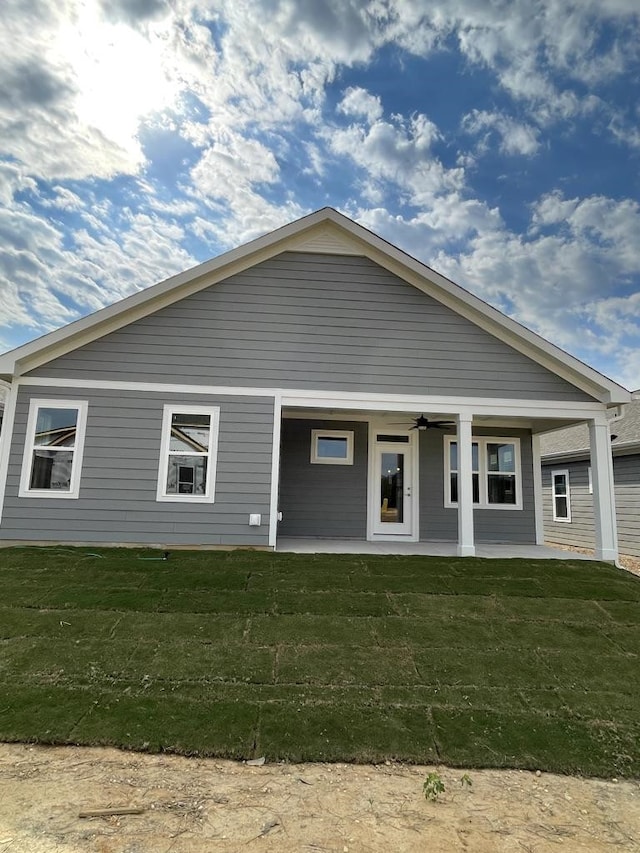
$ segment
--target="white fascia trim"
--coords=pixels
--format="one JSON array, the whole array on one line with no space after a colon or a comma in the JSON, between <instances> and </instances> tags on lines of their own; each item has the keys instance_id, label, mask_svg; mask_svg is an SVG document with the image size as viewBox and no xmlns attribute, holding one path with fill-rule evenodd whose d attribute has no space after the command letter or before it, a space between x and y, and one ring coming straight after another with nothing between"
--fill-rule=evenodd
<instances>
[{"instance_id":1,"label":"white fascia trim","mask_svg":"<svg viewBox=\"0 0 640 853\"><path fill-rule=\"evenodd\" d=\"M5 401L2 429L0 433L0 521L2 517L5 498L10 452L14 426L16 407L18 396L18 384L13 384L8 390Z\"/></svg>"},{"instance_id":2,"label":"white fascia trim","mask_svg":"<svg viewBox=\"0 0 640 853\"><path fill-rule=\"evenodd\" d=\"M267 398L280 397L282 407L330 409L342 409L391 412L440 411L454 415L519 417L572 419L576 421L590 420L599 415L605 418L605 404L563 401L532 400L501 398L422 395L373 394L361 392L327 391L270 387L261 388L237 386L209 386L111 380L40 377L19 377L19 385L35 387L74 388L113 390L128 390L138 392L262 397Z\"/></svg>"},{"instance_id":3,"label":"white fascia trim","mask_svg":"<svg viewBox=\"0 0 640 853\"><path fill-rule=\"evenodd\" d=\"M73 388L160 393L161 394L246 396L272 398L277 393L277 389L267 389L221 386L192 385L182 384L90 379L81 379L45 377L21 377L17 381L21 386L40 387Z\"/></svg>"},{"instance_id":4,"label":"white fascia trim","mask_svg":"<svg viewBox=\"0 0 640 853\"><path fill-rule=\"evenodd\" d=\"M278 514L279 510L278 504L279 492L280 460L281 431L282 415L282 406L280 397L277 394L274 398L274 410L273 431L272 454L271 477L269 534L268 545L275 549L277 541Z\"/></svg>"},{"instance_id":5,"label":"white fascia trim","mask_svg":"<svg viewBox=\"0 0 640 853\"><path fill-rule=\"evenodd\" d=\"M598 413L604 413L604 403L574 403L563 401L528 400L461 396L372 394L355 392L329 392L310 390L296 390L280 389L282 396L282 405L286 407L306 407L380 411L413 412L417 410L435 411L472 416L488 415L514 417L528 417L573 418L577 420L588 420Z\"/></svg>"}]
</instances>

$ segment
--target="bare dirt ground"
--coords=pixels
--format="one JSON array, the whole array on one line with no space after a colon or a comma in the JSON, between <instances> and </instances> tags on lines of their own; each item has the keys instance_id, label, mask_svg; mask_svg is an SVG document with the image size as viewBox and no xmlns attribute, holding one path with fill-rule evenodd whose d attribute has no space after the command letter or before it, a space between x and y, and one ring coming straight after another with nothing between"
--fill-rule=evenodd
<instances>
[{"instance_id":1,"label":"bare dirt ground","mask_svg":"<svg viewBox=\"0 0 640 853\"><path fill-rule=\"evenodd\" d=\"M434 803L426 800L421 789L427 773L435 768L402 765L280 764L257 766L221 760L127 753L113 749L0 744L0 853L202 853L210 851L258 851L333 853L401 853L405 851L469 851L476 853L571 851L640 851L640 782L591 780L520 771L467 771L472 786L460 784L465 770L437 767L446 789ZM142 809L140 814L80 817L82 811L122 807Z\"/></svg>"}]
</instances>

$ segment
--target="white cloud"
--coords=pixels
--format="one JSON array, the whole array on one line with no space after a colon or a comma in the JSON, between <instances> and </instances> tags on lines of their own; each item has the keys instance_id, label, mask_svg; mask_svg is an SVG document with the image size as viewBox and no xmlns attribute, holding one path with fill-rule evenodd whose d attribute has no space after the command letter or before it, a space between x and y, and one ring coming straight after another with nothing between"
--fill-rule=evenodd
<instances>
[{"instance_id":1,"label":"white cloud","mask_svg":"<svg viewBox=\"0 0 640 853\"><path fill-rule=\"evenodd\" d=\"M606 354L617 377L630 383L625 364L636 363L632 357L640 332L639 324L635 320L640 304L638 294L617 295L640 274L640 254L637 249L640 232L640 208L637 203L604 198L570 199L556 194L542 198L532 211L532 226L529 236L525 238L502 229L483 232L470 241L468 248L457 257L441 252L433 263L437 269L551 340L588 360L597 353ZM560 224L564 228L546 234L547 227Z\"/></svg>"},{"instance_id":2,"label":"white cloud","mask_svg":"<svg viewBox=\"0 0 640 853\"><path fill-rule=\"evenodd\" d=\"M475 109L463 118L463 128L471 134L482 135L487 132L482 144L484 148L490 146L489 132L494 131L499 137L499 150L506 154L530 156L535 154L540 146L538 129L529 124L520 122L504 113L487 111Z\"/></svg>"},{"instance_id":3,"label":"white cloud","mask_svg":"<svg viewBox=\"0 0 640 853\"><path fill-rule=\"evenodd\" d=\"M178 224L147 214L129 214L116 230L108 228L104 208L100 219L90 220L100 224L98 233L82 230L75 233L73 247L64 246L64 234L60 227L25 207L10 209L0 209L0 297L4 309L4 326L24 326L34 334L44 333L195 264L196 260L179 246L185 233Z\"/></svg>"},{"instance_id":4,"label":"white cloud","mask_svg":"<svg viewBox=\"0 0 640 853\"><path fill-rule=\"evenodd\" d=\"M405 191L419 204L421 195L430 196L445 191L456 191L463 183L463 170L458 168L446 169L432 152L432 145L440 136L437 128L425 115L417 114L406 121L397 115L390 121L377 120L371 126L353 123L347 128L325 129L322 134L334 154L348 157L368 172L371 177L394 182Z\"/></svg>"},{"instance_id":5,"label":"white cloud","mask_svg":"<svg viewBox=\"0 0 640 853\"><path fill-rule=\"evenodd\" d=\"M364 117L370 125L383 117L383 109L379 96L374 96L361 87L350 87L346 91L342 100L338 105L337 111L349 116L357 116Z\"/></svg>"},{"instance_id":6,"label":"white cloud","mask_svg":"<svg viewBox=\"0 0 640 853\"><path fill-rule=\"evenodd\" d=\"M211 146L205 150L200 160L191 172L192 179L200 194L214 198L233 199L236 194L245 192L255 184L275 182L279 175L279 167L273 152L257 139L251 139L229 129L225 129L219 133Z\"/></svg>"}]
</instances>

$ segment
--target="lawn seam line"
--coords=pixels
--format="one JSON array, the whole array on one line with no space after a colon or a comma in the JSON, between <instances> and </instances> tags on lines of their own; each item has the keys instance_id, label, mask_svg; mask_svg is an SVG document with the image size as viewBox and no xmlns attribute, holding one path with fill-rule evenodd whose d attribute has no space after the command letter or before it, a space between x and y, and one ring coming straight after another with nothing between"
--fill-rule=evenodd
<instances>
[{"instance_id":1,"label":"lawn seam line","mask_svg":"<svg viewBox=\"0 0 640 853\"><path fill-rule=\"evenodd\" d=\"M113 625L109 633L109 639L114 639L115 637L115 632L117 627L125 616L122 612L120 615Z\"/></svg>"}]
</instances>

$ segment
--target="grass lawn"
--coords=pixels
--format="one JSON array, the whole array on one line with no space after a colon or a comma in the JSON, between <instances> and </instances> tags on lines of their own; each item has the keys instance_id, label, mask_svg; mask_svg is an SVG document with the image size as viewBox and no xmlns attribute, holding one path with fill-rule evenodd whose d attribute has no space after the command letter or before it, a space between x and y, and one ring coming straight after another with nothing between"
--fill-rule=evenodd
<instances>
[{"instance_id":1,"label":"grass lawn","mask_svg":"<svg viewBox=\"0 0 640 853\"><path fill-rule=\"evenodd\" d=\"M248 758L264 755L270 760L377 761L387 759L477 767L518 767L587 775L640 777L640 579L608 565L583 561L503 560L347 555L296 555L247 552L173 552L165 562L156 552L125 549L13 548L0 551L0 740L115 745L133 749Z\"/></svg>"}]
</instances>

